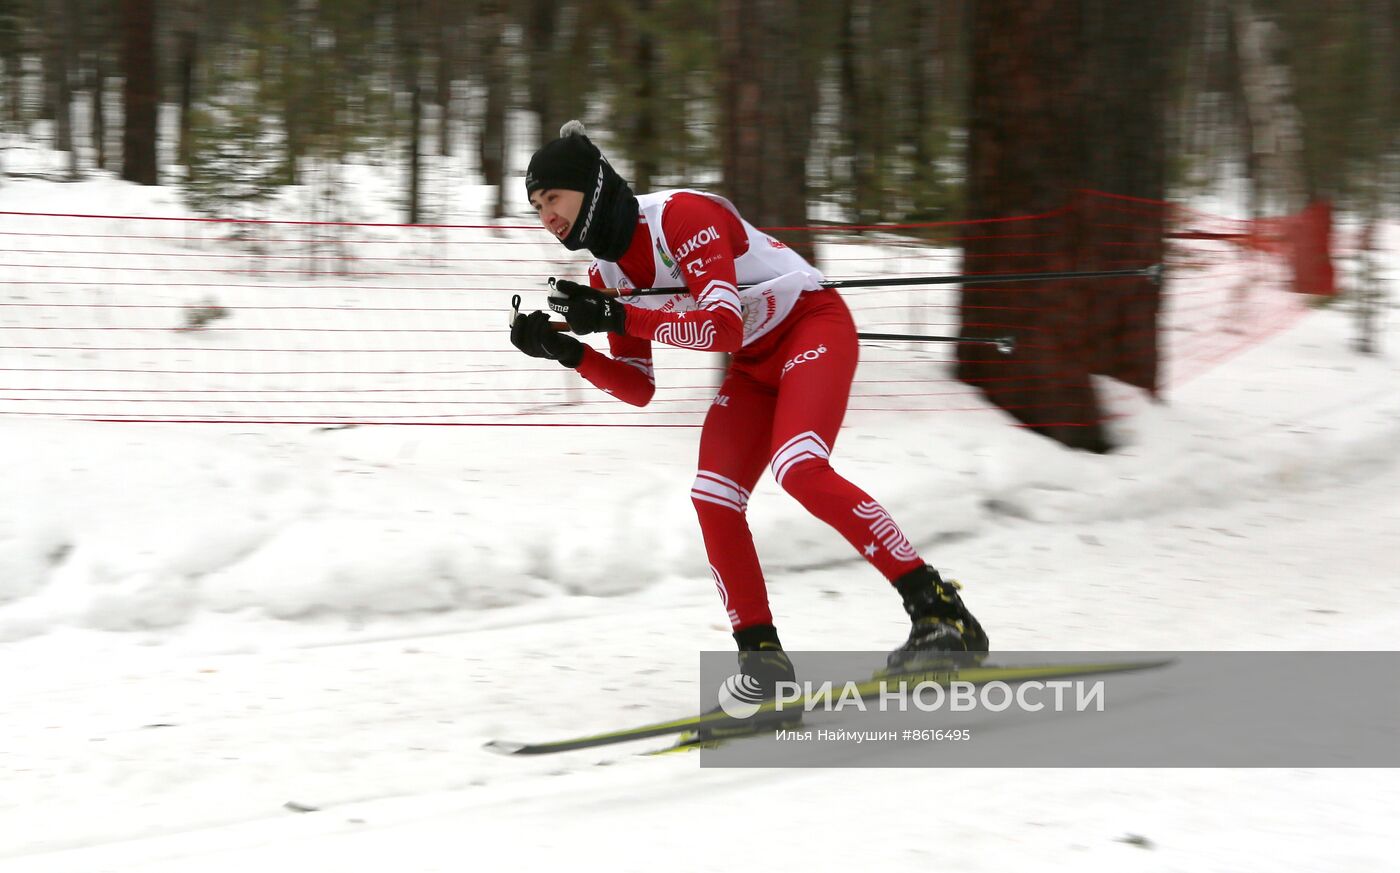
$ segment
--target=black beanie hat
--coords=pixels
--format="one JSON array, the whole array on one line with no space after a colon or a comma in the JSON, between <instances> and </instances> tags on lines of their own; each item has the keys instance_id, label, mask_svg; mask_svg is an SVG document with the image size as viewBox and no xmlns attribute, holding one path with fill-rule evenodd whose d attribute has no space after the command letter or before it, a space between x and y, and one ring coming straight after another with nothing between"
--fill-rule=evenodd
<instances>
[{"instance_id":1,"label":"black beanie hat","mask_svg":"<svg viewBox=\"0 0 1400 873\"><path fill-rule=\"evenodd\" d=\"M571 251L586 248L601 260L616 261L625 253L631 242L639 211L636 196L586 135L583 124L575 120L566 123L560 130L560 138L545 145L532 156L526 171L527 195L539 190L554 188L578 191L584 194L579 214L563 244Z\"/></svg>"},{"instance_id":2,"label":"black beanie hat","mask_svg":"<svg viewBox=\"0 0 1400 873\"><path fill-rule=\"evenodd\" d=\"M560 137L540 148L531 158L526 173L527 195L542 189L558 188L589 193L595 188L599 165L603 160L601 152L585 135L583 125L577 121L571 121L561 128Z\"/></svg>"}]
</instances>

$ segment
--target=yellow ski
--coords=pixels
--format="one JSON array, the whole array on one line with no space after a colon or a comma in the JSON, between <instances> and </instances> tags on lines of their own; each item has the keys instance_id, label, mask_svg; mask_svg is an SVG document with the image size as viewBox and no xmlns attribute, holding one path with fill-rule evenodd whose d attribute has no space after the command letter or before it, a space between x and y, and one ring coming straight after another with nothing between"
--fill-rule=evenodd
<instances>
[{"instance_id":1,"label":"yellow ski","mask_svg":"<svg viewBox=\"0 0 1400 873\"><path fill-rule=\"evenodd\" d=\"M914 684L929 682L945 686L956 681L980 685L996 681L1009 683L1146 670L1171 664L1171 659L1037 665L986 665L963 667L940 667L908 673L880 675L856 685L854 690L861 695L878 692L894 680ZM485 744L485 749L499 754L515 756L534 756L601 747L656 737L694 732L710 726L725 725L733 726L743 724L718 709L706 713L612 731L536 743L493 740ZM759 734L768 730L761 728L751 734L742 734L701 741L688 739L658 753L682 752L704 747L705 743L717 743ZM760 713L774 711L776 705L770 701L759 708ZM788 705L803 706L809 698L803 698Z\"/></svg>"}]
</instances>

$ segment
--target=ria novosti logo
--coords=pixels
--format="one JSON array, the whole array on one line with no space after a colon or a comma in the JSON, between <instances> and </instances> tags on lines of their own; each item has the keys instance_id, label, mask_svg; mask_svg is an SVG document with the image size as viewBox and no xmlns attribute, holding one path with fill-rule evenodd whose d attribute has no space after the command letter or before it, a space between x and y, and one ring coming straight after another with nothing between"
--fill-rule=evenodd
<instances>
[{"instance_id":1,"label":"ria novosti logo","mask_svg":"<svg viewBox=\"0 0 1400 873\"><path fill-rule=\"evenodd\" d=\"M733 719L747 719L758 713L767 704L776 712L796 710L807 712L876 711L968 712L973 711L1002 712L1010 709L1023 712L1068 712L1105 711L1106 689L1103 680L1046 680L973 682L948 678L925 680L901 678L862 682L801 682L779 681L773 698L765 698L761 684L753 677L739 672L722 681L717 697L720 709Z\"/></svg>"},{"instance_id":2,"label":"ria novosti logo","mask_svg":"<svg viewBox=\"0 0 1400 873\"><path fill-rule=\"evenodd\" d=\"M722 711L731 718L744 719L751 717L759 711L764 701L761 684L755 677L738 672L724 680L718 691L718 704Z\"/></svg>"}]
</instances>

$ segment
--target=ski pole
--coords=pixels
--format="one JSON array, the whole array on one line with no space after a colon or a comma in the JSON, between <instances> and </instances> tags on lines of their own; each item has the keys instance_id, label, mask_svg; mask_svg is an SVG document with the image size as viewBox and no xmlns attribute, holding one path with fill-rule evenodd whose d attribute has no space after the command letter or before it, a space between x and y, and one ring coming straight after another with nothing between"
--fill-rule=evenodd
<instances>
[{"instance_id":1,"label":"ski pole","mask_svg":"<svg viewBox=\"0 0 1400 873\"><path fill-rule=\"evenodd\" d=\"M1017 282L1112 278L1147 278L1159 284L1162 274L1162 264L1156 264L1143 268L1095 271L1070 271L1000 274L972 274L837 280L822 283L822 287L838 289L847 288L914 286L951 284L978 285ZM675 294L686 290L681 288L652 288L629 289L622 296ZM754 286L748 285L739 285L740 290Z\"/></svg>"},{"instance_id":2,"label":"ski pole","mask_svg":"<svg viewBox=\"0 0 1400 873\"><path fill-rule=\"evenodd\" d=\"M1015 338L1009 335L991 338L906 334L858 332L858 339L869 340L977 344L994 346L1002 355L1009 355L1015 351ZM518 316L521 303L521 295L512 295L510 321L512 325ZM563 332L568 330L568 324L561 322L551 322L551 328Z\"/></svg>"},{"instance_id":3,"label":"ski pole","mask_svg":"<svg viewBox=\"0 0 1400 873\"><path fill-rule=\"evenodd\" d=\"M846 288L923 286L949 284L972 285L1000 284L1015 282L1048 281L1079 279L1146 278L1159 285L1163 274L1161 263L1142 268L1089 271L1060 271L1002 274L971 274L838 280L821 283L823 288L841 289ZM859 332L858 339L869 340L951 343L992 345L1002 354L1011 354L1015 349L1015 338L1010 335L990 338ZM603 293L615 296L671 295L685 292L683 288L667 288L652 287L627 290L625 294L616 289L600 289ZM518 312L520 298L518 294L512 298L512 324ZM553 323L555 330L568 330L566 323ZM741 289L753 286L742 284Z\"/></svg>"},{"instance_id":4,"label":"ski pole","mask_svg":"<svg viewBox=\"0 0 1400 873\"><path fill-rule=\"evenodd\" d=\"M1008 355L1014 352L1016 343L1014 336L1009 335L987 338L908 334L858 332L858 338L864 340L879 340L991 345L1001 354Z\"/></svg>"}]
</instances>

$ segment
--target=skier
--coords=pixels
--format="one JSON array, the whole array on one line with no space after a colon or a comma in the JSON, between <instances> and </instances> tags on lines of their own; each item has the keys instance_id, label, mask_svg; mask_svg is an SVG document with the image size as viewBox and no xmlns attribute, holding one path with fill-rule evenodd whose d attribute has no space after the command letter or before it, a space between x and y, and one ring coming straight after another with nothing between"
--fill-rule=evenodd
<instances>
[{"instance_id":1,"label":"skier","mask_svg":"<svg viewBox=\"0 0 1400 873\"><path fill-rule=\"evenodd\" d=\"M609 356L554 328L544 310L515 317L510 342L527 355L559 361L599 388L634 406L646 406L655 391L651 343L733 354L728 370L705 419L699 446L698 472L691 491L715 583L728 612L743 672L758 679L770 698L775 682L795 679L780 642L745 510L750 493L767 466L780 486L815 516L833 527L897 589L913 625L907 641L887 658L890 672L908 671L958 652L987 652L989 640L950 582L926 565L884 507L833 469L829 460L845 412L858 357L857 333L849 311L837 290L822 287L823 276L801 256L745 221L726 198L683 188L636 196L586 135L582 123L571 121L530 159L526 176L527 195L541 222L568 250L588 249L596 258L589 270L590 286L563 280L555 282L551 308L562 312L573 334L608 333ZM602 290L675 286L678 295L617 297Z\"/></svg>"}]
</instances>

